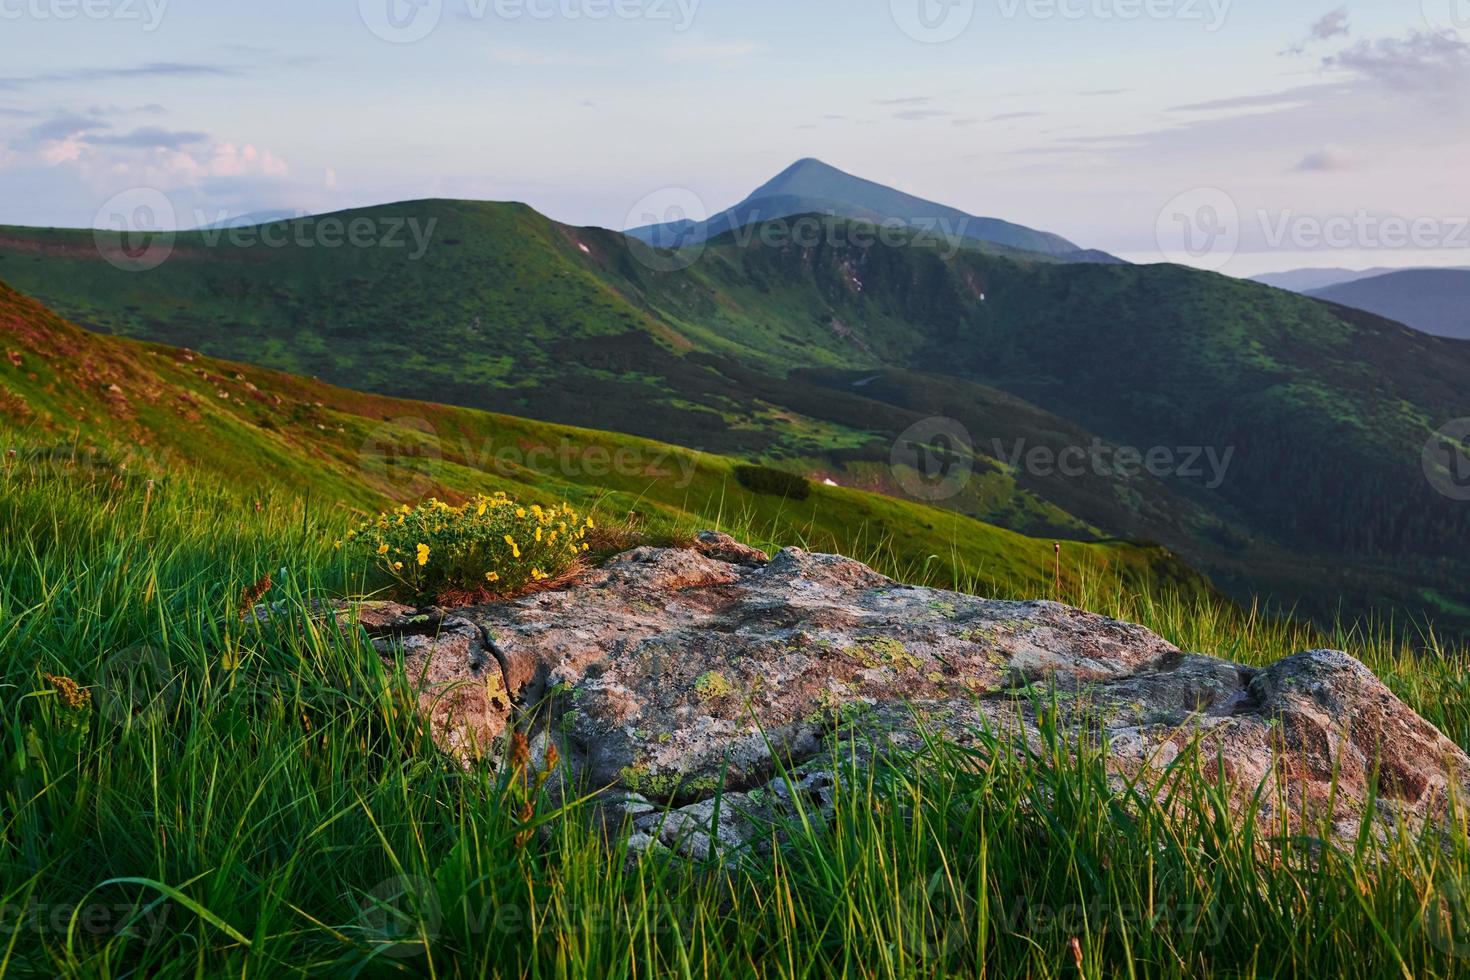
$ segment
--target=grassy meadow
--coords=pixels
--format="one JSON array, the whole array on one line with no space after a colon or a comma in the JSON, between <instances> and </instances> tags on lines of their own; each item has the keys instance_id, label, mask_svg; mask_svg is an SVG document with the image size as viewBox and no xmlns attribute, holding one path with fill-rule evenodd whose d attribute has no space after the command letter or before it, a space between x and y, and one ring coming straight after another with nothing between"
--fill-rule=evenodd
<instances>
[{"instance_id":1,"label":"grassy meadow","mask_svg":"<svg viewBox=\"0 0 1470 980\"><path fill-rule=\"evenodd\" d=\"M334 545L355 518L348 510L281 493L263 497L182 473L161 479L20 452L0 467L0 977L300 976L567 977L593 976L1108 977L1461 976L1470 964L1470 837L1463 814L1446 832L1337 849L1311 836L1274 840L1184 765L1160 778L1177 803L1169 814L1154 800L1161 786L1113 787L1098 753L1055 737L1030 759L988 742L965 752L937 744L918 758L847 774L833 824L795 819L778 851L732 866L628 859L602 836L583 805L555 809L520 777L462 769L437 753L415 715L411 683L361 639L312 624L313 599L363 593L371 584ZM1470 746L1467 655L1426 638L1413 650L1372 627L1331 635L1223 605L1205 593L1146 589L1069 550L1060 599L1146 624L1181 646L1257 664L1320 645L1349 649L1461 746ZM886 535L847 539L849 552L902 579L1009 597L1046 595L1047 579L1004 582L957 543L920 560ZM801 524L715 502L701 512L656 510L625 538L659 540L714 523L761 546L827 543L819 520ZM241 625L241 597L267 575L285 616L267 626ZM614 522L627 507L616 495L584 504Z\"/></svg>"}]
</instances>

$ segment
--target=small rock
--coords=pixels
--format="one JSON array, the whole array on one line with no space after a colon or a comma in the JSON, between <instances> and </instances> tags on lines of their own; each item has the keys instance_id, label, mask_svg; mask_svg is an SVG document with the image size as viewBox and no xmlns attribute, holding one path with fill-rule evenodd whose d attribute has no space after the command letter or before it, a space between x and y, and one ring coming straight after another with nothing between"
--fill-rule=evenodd
<instances>
[{"instance_id":1,"label":"small rock","mask_svg":"<svg viewBox=\"0 0 1470 980\"><path fill-rule=\"evenodd\" d=\"M767 564L771 558L765 552L743 544L726 533L711 531L703 531L696 536L695 549L707 557L737 565L756 566Z\"/></svg>"}]
</instances>

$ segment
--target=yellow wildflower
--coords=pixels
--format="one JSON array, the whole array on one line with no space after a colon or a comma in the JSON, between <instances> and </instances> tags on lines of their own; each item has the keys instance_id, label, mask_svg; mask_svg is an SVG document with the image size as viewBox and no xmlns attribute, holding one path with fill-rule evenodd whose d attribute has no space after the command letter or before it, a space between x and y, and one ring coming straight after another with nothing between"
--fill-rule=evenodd
<instances>
[{"instance_id":1,"label":"yellow wildflower","mask_svg":"<svg viewBox=\"0 0 1470 980\"><path fill-rule=\"evenodd\" d=\"M384 555L388 553L390 549L388 543L382 543L379 547L377 553L380 555Z\"/></svg>"},{"instance_id":2,"label":"yellow wildflower","mask_svg":"<svg viewBox=\"0 0 1470 980\"><path fill-rule=\"evenodd\" d=\"M71 710L81 710L90 706L91 702L91 692L69 677L63 676L48 674L43 674L44 679L53 687L61 704Z\"/></svg>"},{"instance_id":3,"label":"yellow wildflower","mask_svg":"<svg viewBox=\"0 0 1470 980\"><path fill-rule=\"evenodd\" d=\"M504 539L508 546L512 549L513 557L518 559L522 556L519 548L512 536L506 535Z\"/></svg>"},{"instance_id":4,"label":"yellow wildflower","mask_svg":"<svg viewBox=\"0 0 1470 980\"><path fill-rule=\"evenodd\" d=\"M492 584L501 581L498 572L486 572L486 580Z\"/></svg>"},{"instance_id":5,"label":"yellow wildflower","mask_svg":"<svg viewBox=\"0 0 1470 980\"><path fill-rule=\"evenodd\" d=\"M430 549L427 545L420 543L417 547L417 562L420 567L427 566L430 555Z\"/></svg>"}]
</instances>

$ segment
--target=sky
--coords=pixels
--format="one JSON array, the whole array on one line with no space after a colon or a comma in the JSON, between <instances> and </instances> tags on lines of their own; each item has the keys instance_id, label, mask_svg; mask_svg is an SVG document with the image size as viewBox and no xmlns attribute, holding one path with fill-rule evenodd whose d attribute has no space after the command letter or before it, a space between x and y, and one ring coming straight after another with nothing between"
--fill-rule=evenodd
<instances>
[{"instance_id":1,"label":"sky","mask_svg":"<svg viewBox=\"0 0 1470 980\"><path fill-rule=\"evenodd\" d=\"M1470 265L1470 0L774 0L86 0L0 0L0 224L96 227L141 192L169 202L161 221L181 228L260 211L325 211L428 196L523 201L561 222L623 228L660 199L694 200L711 213L732 204L798 158L809 157L978 215L1005 218L1137 261L1181 261L1242 276L1298 266Z\"/></svg>"}]
</instances>

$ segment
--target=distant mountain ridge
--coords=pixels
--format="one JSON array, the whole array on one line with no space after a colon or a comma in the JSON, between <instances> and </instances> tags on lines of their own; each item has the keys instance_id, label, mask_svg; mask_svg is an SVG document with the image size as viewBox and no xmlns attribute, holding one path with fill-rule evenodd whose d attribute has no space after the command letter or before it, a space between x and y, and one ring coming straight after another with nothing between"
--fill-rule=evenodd
<instances>
[{"instance_id":1,"label":"distant mountain ridge","mask_svg":"<svg viewBox=\"0 0 1470 980\"><path fill-rule=\"evenodd\" d=\"M625 234L660 248L678 248L707 242L763 222L799 215L814 214L876 223L897 222L921 232L950 239L987 244L1071 262L1121 263L1119 259L1103 252L1085 249L1060 236L995 218L980 217L849 174L814 158L806 158L793 164L736 205L703 221L686 219L628 229Z\"/></svg>"},{"instance_id":2,"label":"distant mountain ridge","mask_svg":"<svg viewBox=\"0 0 1470 980\"><path fill-rule=\"evenodd\" d=\"M1307 294L1349 283L1399 272L1420 271L1402 268L1376 267L1364 270L1355 270L1344 268L1307 268L1290 270L1278 273L1269 273L1251 277L1251 281L1302 294ZM1463 267L1458 271L1470 271L1470 267Z\"/></svg>"},{"instance_id":3,"label":"distant mountain ridge","mask_svg":"<svg viewBox=\"0 0 1470 980\"><path fill-rule=\"evenodd\" d=\"M1449 338L1470 339L1470 269L1423 269L1401 271L1352 281L1309 292L1309 296L1362 310L1396 320L1422 332Z\"/></svg>"}]
</instances>

